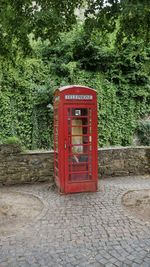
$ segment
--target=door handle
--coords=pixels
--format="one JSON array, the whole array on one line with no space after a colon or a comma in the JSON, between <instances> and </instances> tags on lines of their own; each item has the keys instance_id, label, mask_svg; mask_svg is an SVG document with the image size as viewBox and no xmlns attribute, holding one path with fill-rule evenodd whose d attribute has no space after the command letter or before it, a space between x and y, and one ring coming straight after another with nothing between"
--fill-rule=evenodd
<instances>
[{"instance_id":1,"label":"door handle","mask_svg":"<svg viewBox=\"0 0 150 267\"><path fill-rule=\"evenodd\" d=\"M64 147L66 150L67 147L67 143L65 139Z\"/></svg>"}]
</instances>

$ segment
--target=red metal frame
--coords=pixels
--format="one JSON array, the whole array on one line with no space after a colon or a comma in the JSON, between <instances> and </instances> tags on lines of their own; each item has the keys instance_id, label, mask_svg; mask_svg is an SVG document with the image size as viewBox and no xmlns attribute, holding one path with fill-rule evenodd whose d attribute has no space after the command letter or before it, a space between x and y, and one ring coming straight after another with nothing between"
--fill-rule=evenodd
<instances>
[{"instance_id":1,"label":"red metal frame","mask_svg":"<svg viewBox=\"0 0 150 267\"><path fill-rule=\"evenodd\" d=\"M96 191L98 182L98 166L97 143L97 98L96 91L90 88L81 86L73 85L74 86L63 87L55 91L54 102L54 174L56 183L61 193L69 193L89 191ZM78 99L71 99L76 98Z\"/></svg>"}]
</instances>

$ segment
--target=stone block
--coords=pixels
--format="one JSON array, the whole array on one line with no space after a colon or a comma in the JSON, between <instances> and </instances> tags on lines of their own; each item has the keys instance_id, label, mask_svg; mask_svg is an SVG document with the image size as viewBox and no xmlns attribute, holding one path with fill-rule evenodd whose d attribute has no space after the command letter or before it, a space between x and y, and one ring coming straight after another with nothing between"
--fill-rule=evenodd
<instances>
[{"instance_id":1,"label":"stone block","mask_svg":"<svg viewBox=\"0 0 150 267\"><path fill-rule=\"evenodd\" d=\"M21 146L17 144L1 144L0 147L0 154L5 155L3 154L8 154L8 155L12 154L16 154L21 152Z\"/></svg>"}]
</instances>

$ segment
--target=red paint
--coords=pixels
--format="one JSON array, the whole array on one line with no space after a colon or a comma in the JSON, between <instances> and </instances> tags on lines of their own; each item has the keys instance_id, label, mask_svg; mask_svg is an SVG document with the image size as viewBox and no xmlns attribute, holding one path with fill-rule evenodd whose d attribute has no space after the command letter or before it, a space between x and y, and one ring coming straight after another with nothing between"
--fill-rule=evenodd
<instances>
[{"instance_id":1,"label":"red paint","mask_svg":"<svg viewBox=\"0 0 150 267\"><path fill-rule=\"evenodd\" d=\"M95 90L87 87L76 85L72 85L56 89L54 97L54 171L55 181L60 192L65 194L69 193L93 191L97 191L98 181L98 165L97 142L97 94Z\"/></svg>"}]
</instances>

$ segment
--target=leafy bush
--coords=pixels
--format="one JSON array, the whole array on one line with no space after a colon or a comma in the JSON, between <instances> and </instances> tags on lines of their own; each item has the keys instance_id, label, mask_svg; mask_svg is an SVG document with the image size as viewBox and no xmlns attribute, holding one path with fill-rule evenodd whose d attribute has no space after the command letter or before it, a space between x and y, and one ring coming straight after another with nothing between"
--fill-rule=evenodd
<instances>
[{"instance_id":1,"label":"leafy bush","mask_svg":"<svg viewBox=\"0 0 150 267\"><path fill-rule=\"evenodd\" d=\"M8 137L6 140L5 138L4 144L16 144L21 145L21 142L19 138L15 136L12 136Z\"/></svg>"},{"instance_id":2,"label":"leafy bush","mask_svg":"<svg viewBox=\"0 0 150 267\"><path fill-rule=\"evenodd\" d=\"M150 121L146 120L148 121L141 121L138 126L137 129L137 134L140 141L141 146L142 145L145 145L150 146Z\"/></svg>"}]
</instances>

